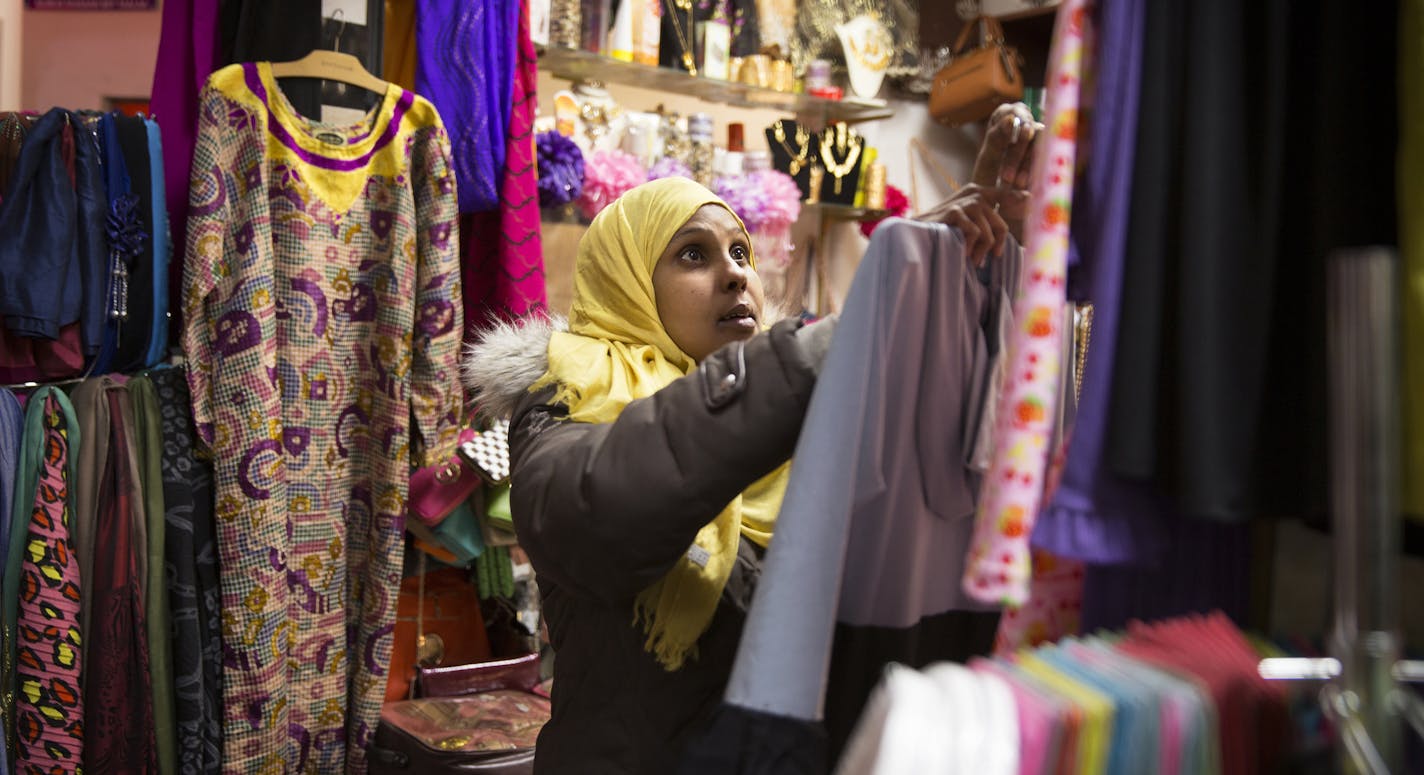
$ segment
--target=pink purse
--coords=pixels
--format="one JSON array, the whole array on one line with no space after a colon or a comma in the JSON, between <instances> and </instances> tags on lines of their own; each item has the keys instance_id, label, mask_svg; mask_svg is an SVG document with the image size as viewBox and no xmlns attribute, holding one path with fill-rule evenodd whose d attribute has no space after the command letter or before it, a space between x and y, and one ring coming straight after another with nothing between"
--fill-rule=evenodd
<instances>
[{"instance_id":1,"label":"pink purse","mask_svg":"<svg viewBox=\"0 0 1424 775\"><path fill-rule=\"evenodd\" d=\"M418 469L411 474L409 486L408 514L429 528L438 525L463 502L471 496L480 485L481 477L465 460L460 454L456 453L441 466L430 466ZM461 445L474 441L479 435L474 429L466 428L460 432L459 441Z\"/></svg>"}]
</instances>

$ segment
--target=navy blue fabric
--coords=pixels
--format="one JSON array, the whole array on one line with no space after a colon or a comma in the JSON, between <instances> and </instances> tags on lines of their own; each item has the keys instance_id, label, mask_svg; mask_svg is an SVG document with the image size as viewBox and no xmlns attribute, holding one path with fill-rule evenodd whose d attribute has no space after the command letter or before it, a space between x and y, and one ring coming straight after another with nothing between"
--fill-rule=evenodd
<instances>
[{"instance_id":1,"label":"navy blue fabric","mask_svg":"<svg viewBox=\"0 0 1424 775\"><path fill-rule=\"evenodd\" d=\"M154 211L148 130L143 118L114 114L118 141L130 183L130 191L137 199L137 208L133 215L134 225L142 236L130 266L127 287L127 316L119 332L118 348L113 366L116 370L135 371L152 365L148 360L150 342L154 320L155 288L154 277L155 268Z\"/></svg>"},{"instance_id":2,"label":"navy blue fabric","mask_svg":"<svg viewBox=\"0 0 1424 775\"><path fill-rule=\"evenodd\" d=\"M105 223L109 247L105 266L112 271L114 251L112 222L113 214L121 206L121 200L130 195L130 182L119 143L115 115L109 114L101 117L99 121L99 140L105 162L103 167L105 174ZM109 314L112 289L107 278L102 292L105 314L105 322L100 350L94 360L90 372L98 374L108 373L116 367L115 359L119 345L119 330L117 322Z\"/></svg>"},{"instance_id":3,"label":"navy blue fabric","mask_svg":"<svg viewBox=\"0 0 1424 775\"><path fill-rule=\"evenodd\" d=\"M0 311L10 332L21 336L55 339L61 326L79 321L86 356L98 352L105 325L106 240L104 235L105 199L100 175L99 148L94 135L79 116L60 108L53 108L36 122L22 144L11 186L0 206ZM65 122L72 124L75 149L75 180L71 185L62 152Z\"/></svg>"}]
</instances>

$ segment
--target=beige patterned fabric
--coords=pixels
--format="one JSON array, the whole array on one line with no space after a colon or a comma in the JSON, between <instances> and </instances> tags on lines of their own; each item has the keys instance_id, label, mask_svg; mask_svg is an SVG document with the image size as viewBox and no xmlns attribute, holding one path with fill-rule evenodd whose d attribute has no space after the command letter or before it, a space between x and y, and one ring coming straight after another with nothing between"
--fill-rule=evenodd
<instances>
[{"instance_id":1,"label":"beige patterned fabric","mask_svg":"<svg viewBox=\"0 0 1424 775\"><path fill-rule=\"evenodd\" d=\"M214 72L203 92L193 169L184 286L184 344L197 434L214 461L224 652L224 772L362 772L383 697L402 562L402 530L410 467L446 460L454 453L461 402L457 359L462 326L455 188L444 127L431 103L394 85L364 122L350 128L318 124L299 116L281 93L265 63L247 63Z\"/></svg>"}]
</instances>

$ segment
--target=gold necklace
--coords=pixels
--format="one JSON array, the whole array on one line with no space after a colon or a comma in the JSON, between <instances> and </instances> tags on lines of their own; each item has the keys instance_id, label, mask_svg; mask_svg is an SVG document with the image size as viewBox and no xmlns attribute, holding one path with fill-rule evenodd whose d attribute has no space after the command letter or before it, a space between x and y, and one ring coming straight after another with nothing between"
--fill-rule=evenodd
<instances>
[{"instance_id":1,"label":"gold necklace","mask_svg":"<svg viewBox=\"0 0 1424 775\"><path fill-rule=\"evenodd\" d=\"M683 50L681 59L684 66L690 75L696 76L697 72L692 47L688 42L694 27L692 0L666 0L674 31ZM685 35L682 29L676 11L679 10L686 11L689 32Z\"/></svg>"},{"instance_id":2,"label":"gold necklace","mask_svg":"<svg viewBox=\"0 0 1424 775\"><path fill-rule=\"evenodd\" d=\"M857 62L867 69L876 72L883 70L889 63L893 42L888 40L888 36L881 27L873 30L867 30L863 35L859 36L852 34L847 37L848 47ZM882 33L877 36L876 32Z\"/></svg>"},{"instance_id":3,"label":"gold necklace","mask_svg":"<svg viewBox=\"0 0 1424 775\"><path fill-rule=\"evenodd\" d=\"M806 163L810 148L809 143L809 133L801 124L796 125L795 141L800 150L797 154L787 142L783 122L779 119L773 126L773 136L790 157L789 174L794 178Z\"/></svg>"},{"instance_id":4,"label":"gold necklace","mask_svg":"<svg viewBox=\"0 0 1424 775\"><path fill-rule=\"evenodd\" d=\"M833 132L829 128L821 135L820 146L823 163L835 179L834 194L839 195L842 190L842 179L854 169L861 150L861 139L857 136L848 136L846 124L842 123L836 126L834 133L837 147L844 151L848 148L849 152L843 162L837 163L831 149L831 145L828 138Z\"/></svg>"}]
</instances>

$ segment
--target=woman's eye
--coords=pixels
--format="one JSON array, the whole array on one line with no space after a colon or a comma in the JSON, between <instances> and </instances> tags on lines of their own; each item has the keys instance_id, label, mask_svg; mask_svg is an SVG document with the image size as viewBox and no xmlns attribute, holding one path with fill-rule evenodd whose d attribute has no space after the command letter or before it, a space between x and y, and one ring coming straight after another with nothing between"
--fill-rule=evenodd
<instances>
[{"instance_id":1,"label":"woman's eye","mask_svg":"<svg viewBox=\"0 0 1424 775\"><path fill-rule=\"evenodd\" d=\"M699 262L703 260L703 253L699 248L693 247L689 247L683 249L679 256L685 261L694 262Z\"/></svg>"},{"instance_id":2,"label":"woman's eye","mask_svg":"<svg viewBox=\"0 0 1424 775\"><path fill-rule=\"evenodd\" d=\"M749 259L749 251L743 246L737 245L732 248L731 253L732 258L738 263L746 263Z\"/></svg>"}]
</instances>

